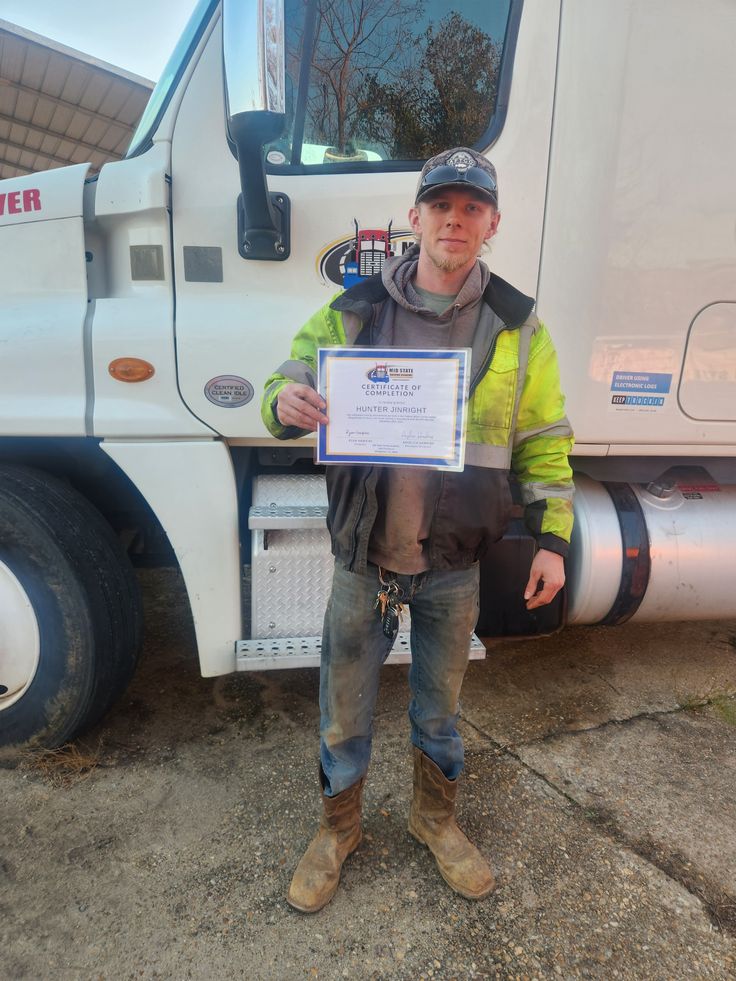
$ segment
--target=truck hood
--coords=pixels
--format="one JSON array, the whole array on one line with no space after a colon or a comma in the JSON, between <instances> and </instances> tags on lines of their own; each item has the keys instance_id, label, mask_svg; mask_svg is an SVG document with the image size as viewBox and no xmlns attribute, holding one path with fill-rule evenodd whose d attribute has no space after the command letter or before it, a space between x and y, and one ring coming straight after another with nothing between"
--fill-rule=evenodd
<instances>
[{"instance_id":1,"label":"truck hood","mask_svg":"<svg viewBox=\"0 0 736 981\"><path fill-rule=\"evenodd\" d=\"M90 164L85 163L24 176L0 180L0 227L38 221L83 216L83 190Z\"/></svg>"}]
</instances>

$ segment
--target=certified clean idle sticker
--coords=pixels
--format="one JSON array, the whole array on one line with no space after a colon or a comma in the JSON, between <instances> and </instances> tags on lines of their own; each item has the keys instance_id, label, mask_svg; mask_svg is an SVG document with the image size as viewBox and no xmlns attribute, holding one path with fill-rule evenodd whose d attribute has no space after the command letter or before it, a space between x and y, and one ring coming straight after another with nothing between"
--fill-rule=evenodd
<instances>
[{"instance_id":1,"label":"certified clean idle sticker","mask_svg":"<svg viewBox=\"0 0 736 981\"><path fill-rule=\"evenodd\" d=\"M215 405L226 408L237 408L250 402L254 395L254 389L250 382L240 376L230 375L221 375L210 379L204 387L204 392L207 399Z\"/></svg>"}]
</instances>

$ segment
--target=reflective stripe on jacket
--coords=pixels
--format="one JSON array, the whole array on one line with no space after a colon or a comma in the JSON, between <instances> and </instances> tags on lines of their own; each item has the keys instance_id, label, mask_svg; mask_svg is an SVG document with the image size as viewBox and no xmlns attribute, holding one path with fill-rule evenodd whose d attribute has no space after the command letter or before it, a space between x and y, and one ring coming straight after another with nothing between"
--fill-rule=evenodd
<instances>
[{"instance_id":1,"label":"reflective stripe on jacket","mask_svg":"<svg viewBox=\"0 0 736 981\"><path fill-rule=\"evenodd\" d=\"M573 439L560 388L556 354L547 330L532 311L534 301L493 274L484 295L473 345L473 368L467 417L465 471L442 473L428 544L430 568L464 568L482 556L490 543L501 538L507 526L511 504L507 472L512 468L521 488L526 524L542 547L566 556L572 528L572 474L568 461ZM336 296L309 319L294 338L290 358L266 381L261 416L269 431L280 440L303 436L305 431L280 425L275 412L277 396L285 385L294 381L317 388L317 349L335 345L390 346L391 338L381 333L383 304L392 303L378 275ZM349 569L362 570L367 560L368 543L377 512L376 488L380 466L327 466L328 520L335 556Z\"/></svg>"}]
</instances>

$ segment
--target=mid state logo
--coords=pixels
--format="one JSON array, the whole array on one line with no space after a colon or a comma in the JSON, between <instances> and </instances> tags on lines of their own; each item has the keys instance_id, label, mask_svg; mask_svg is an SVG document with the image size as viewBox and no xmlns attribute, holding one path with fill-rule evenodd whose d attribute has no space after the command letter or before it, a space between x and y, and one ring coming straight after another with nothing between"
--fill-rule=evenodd
<instances>
[{"instance_id":1,"label":"mid state logo","mask_svg":"<svg viewBox=\"0 0 736 981\"><path fill-rule=\"evenodd\" d=\"M409 367L377 362L374 368L370 369L366 374L369 380L375 383L388 383L392 381L405 381L410 380L413 376L413 369Z\"/></svg>"}]
</instances>

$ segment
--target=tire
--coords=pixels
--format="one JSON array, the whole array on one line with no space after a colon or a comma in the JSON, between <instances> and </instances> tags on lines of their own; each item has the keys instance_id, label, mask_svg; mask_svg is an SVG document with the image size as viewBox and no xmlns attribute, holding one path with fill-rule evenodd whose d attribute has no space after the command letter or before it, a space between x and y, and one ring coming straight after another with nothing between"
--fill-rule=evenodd
<instances>
[{"instance_id":1,"label":"tire","mask_svg":"<svg viewBox=\"0 0 736 981\"><path fill-rule=\"evenodd\" d=\"M137 581L128 558L107 522L86 499L58 478L20 465L0 463L0 604L6 607L0 611L0 756L10 760L20 749L57 747L98 721L128 685L137 664L142 638L142 608Z\"/></svg>"}]
</instances>

